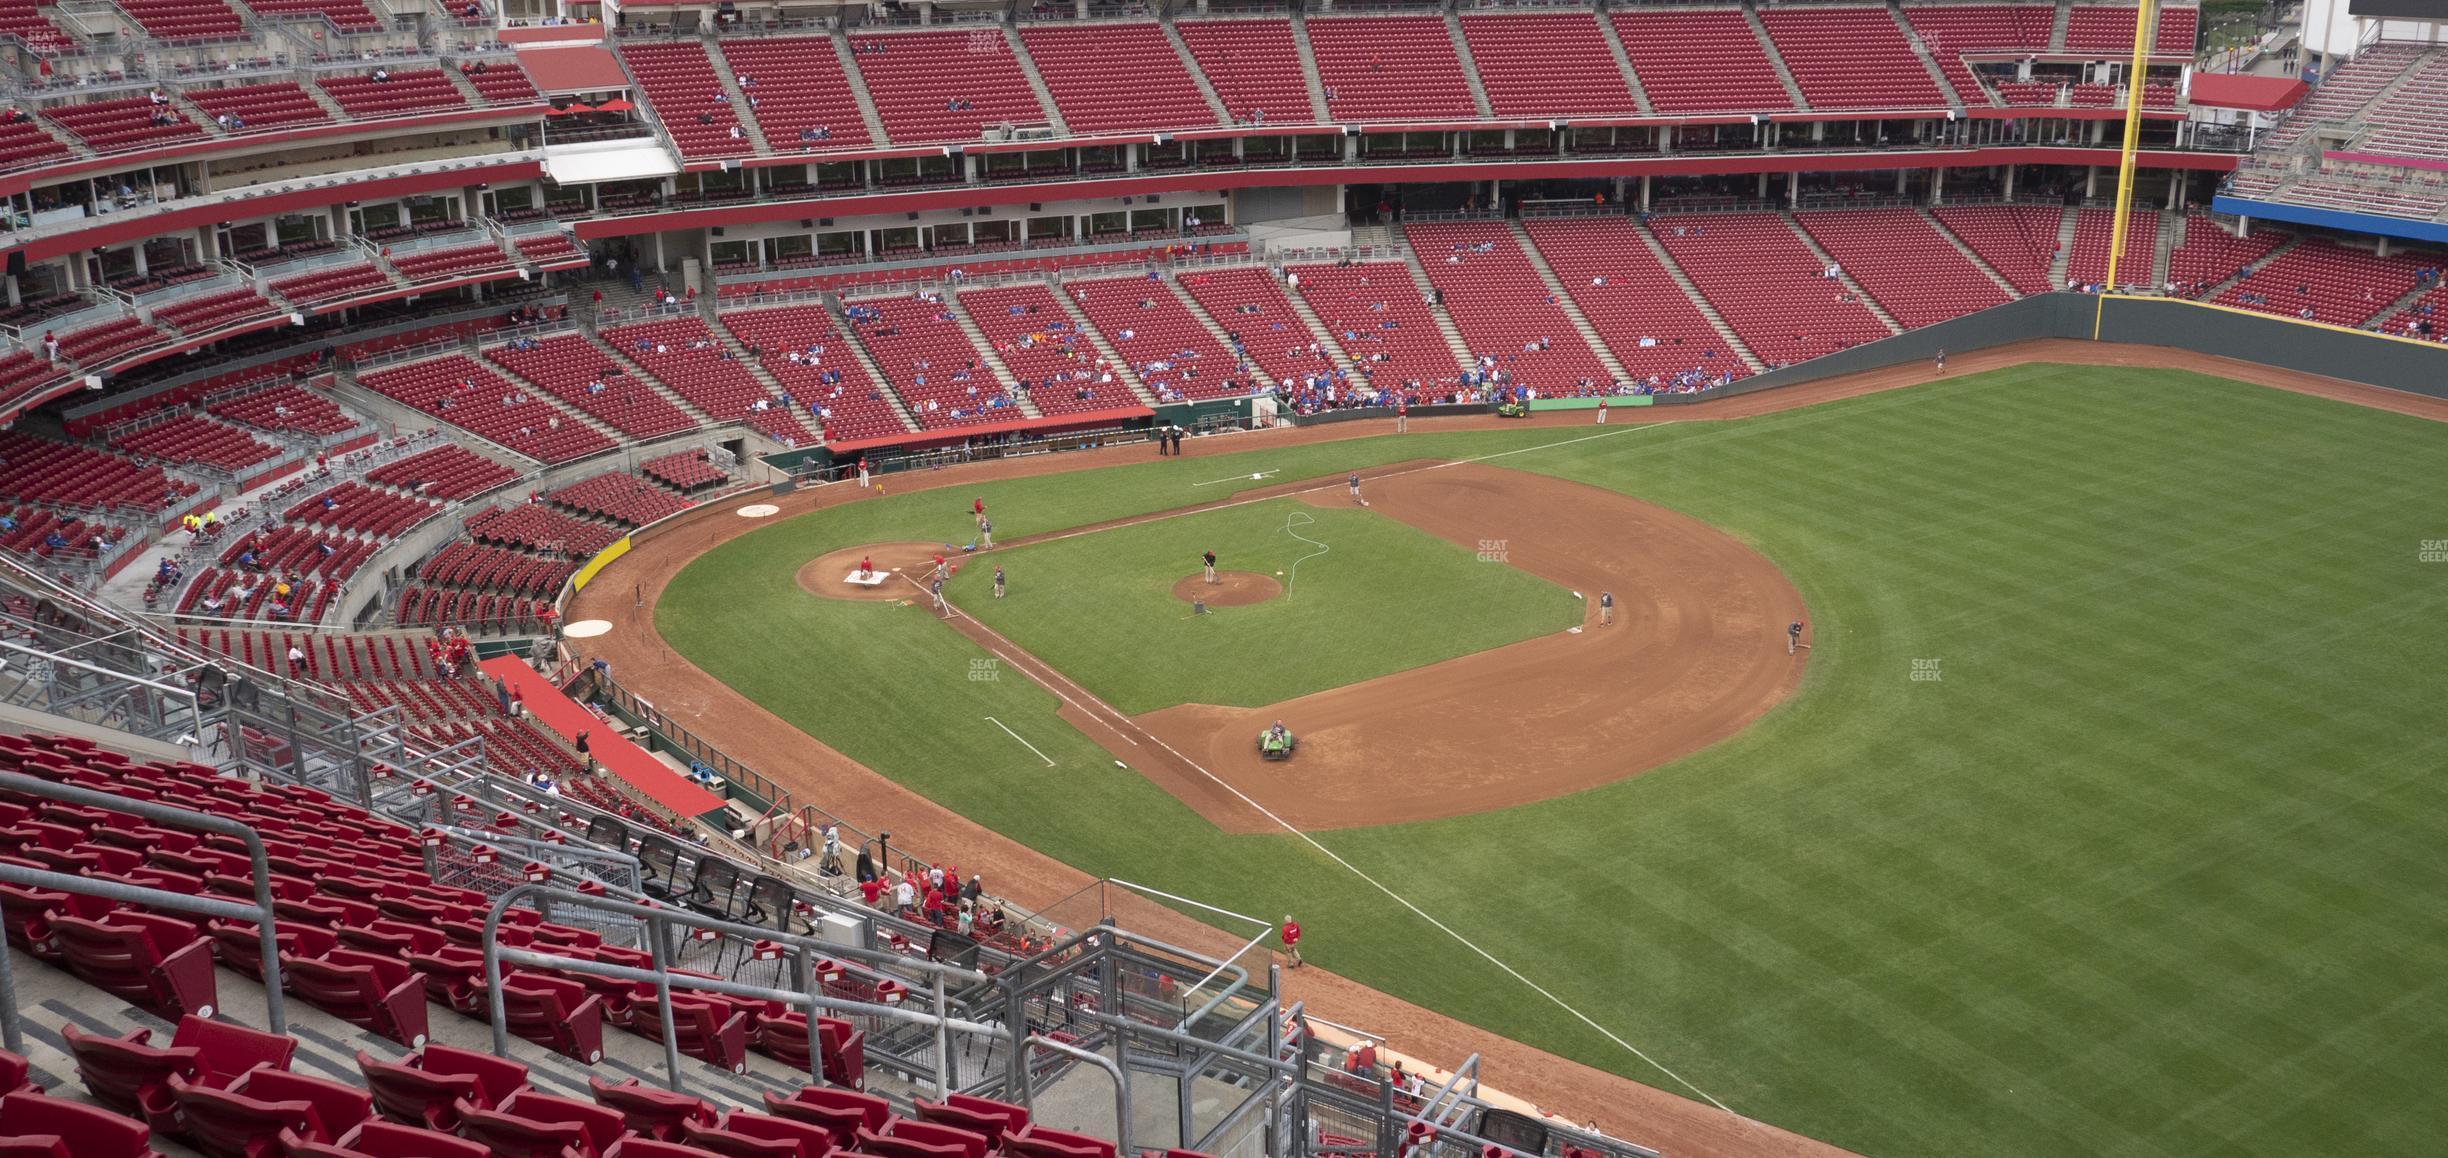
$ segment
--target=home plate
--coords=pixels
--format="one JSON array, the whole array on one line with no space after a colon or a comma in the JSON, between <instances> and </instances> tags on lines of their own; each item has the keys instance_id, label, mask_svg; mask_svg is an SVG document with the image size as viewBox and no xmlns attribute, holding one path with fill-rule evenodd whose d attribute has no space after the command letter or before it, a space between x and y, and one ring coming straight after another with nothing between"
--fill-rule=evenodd
<instances>
[{"instance_id":1,"label":"home plate","mask_svg":"<svg viewBox=\"0 0 2448 1158\"><path fill-rule=\"evenodd\" d=\"M736 513L740 516L746 518L759 518L770 517L779 513L779 506L772 504L754 504L737 509Z\"/></svg>"},{"instance_id":2,"label":"home plate","mask_svg":"<svg viewBox=\"0 0 2448 1158\"><path fill-rule=\"evenodd\" d=\"M614 627L610 621L599 619L589 619L569 623L564 627L563 634L570 638L591 638L607 634Z\"/></svg>"}]
</instances>

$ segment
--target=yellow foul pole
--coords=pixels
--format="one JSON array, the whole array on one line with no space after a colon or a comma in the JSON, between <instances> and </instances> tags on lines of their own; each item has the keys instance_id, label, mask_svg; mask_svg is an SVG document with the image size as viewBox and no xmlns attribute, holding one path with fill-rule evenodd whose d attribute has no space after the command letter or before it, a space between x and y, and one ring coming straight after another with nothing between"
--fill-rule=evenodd
<instances>
[{"instance_id":1,"label":"yellow foul pole","mask_svg":"<svg viewBox=\"0 0 2448 1158\"><path fill-rule=\"evenodd\" d=\"M2114 292L2119 283L2119 266L2127 237L2142 108L2146 62L2155 25L2155 0L2139 0L2136 11L2133 52L2127 81L2128 90L2113 218L2111 246L2105 283L2095 304L2094 340L2099 340L2104 314L2105 294Z\"/></svg>"}]
</instances>

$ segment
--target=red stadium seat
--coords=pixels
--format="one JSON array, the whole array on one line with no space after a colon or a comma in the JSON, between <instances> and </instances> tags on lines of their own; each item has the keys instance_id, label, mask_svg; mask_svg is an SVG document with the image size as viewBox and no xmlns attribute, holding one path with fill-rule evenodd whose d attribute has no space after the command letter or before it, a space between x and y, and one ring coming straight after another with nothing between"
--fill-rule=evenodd
<instances>
[{"instance_id":1,"label":"red stadium seat","mask_svg":"<svg viewBox=\"0 0 2448 1158\"><path fill-rule=\"evenodd\" d=\"M493 1109L527 1084L527 1067L517 1062L454 1047L429 1044L396 1062L381 1061L361 1051L355 1057L378 1110L392 1120L438 1131L456 1129L460 1104L482 1109Z\"/></svg>"}]
</instances>

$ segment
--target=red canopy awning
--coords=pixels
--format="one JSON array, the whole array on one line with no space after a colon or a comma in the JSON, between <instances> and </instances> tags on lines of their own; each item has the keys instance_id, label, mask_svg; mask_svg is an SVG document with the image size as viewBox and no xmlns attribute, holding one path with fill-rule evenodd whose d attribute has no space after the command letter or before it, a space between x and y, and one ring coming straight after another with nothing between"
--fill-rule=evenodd
<instances>
[{"instance_id":1,"label":"red canopy awning","mask_svg":"<svg viewBox=\"0 0 2448 1158\"><path fill-rule=\"evenodd\" d=\"M2272 112L2292 107L2304 98L2310 89L2300 79L2284 76L2258 76L2231 74L2196 73L2191 80L2190 102L2198 106Z\"/></svg>"}]
</instances>

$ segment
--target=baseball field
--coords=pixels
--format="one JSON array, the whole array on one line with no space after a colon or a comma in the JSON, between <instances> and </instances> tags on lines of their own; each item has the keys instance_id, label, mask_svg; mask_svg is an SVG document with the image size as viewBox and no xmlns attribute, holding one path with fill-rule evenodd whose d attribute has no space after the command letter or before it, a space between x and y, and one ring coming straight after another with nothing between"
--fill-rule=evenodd
<instances>
[{"instance_id":1,"label":"baseball field","mask_svg":"<svg viewBox=\"0 0 2448 1158\"><path fill-rule=\"evenodd\" d=\"M1878 1155L2436 1154L2448 1106L2429 1086L2448 1059L2448 748L2426 728L2448 688L2448 437L2425 420L2185 372L2035 364L1733 421L1416 433L1093 467L835 504L725 539L671 577L651 626L680 658L868 770L1085 873L1123 877L1264 917L1298 912L1315 965L1509 1038L1847 1148ZM987 503L1001 549L961 560L943 618L916 581L840 599L847 558L918 568L934 545L971 541L971 501ZM1209 548L1256 593L1197 612L1185 597ZM1246 739L1269 717L1302 736L1294 760L1261 764ZM1611 1133L1642 1141L1642 1122L1586 1106ZM1598 624L1597 584L1614 583L1615 623ZM1797 617L1812 647L1789 657L1783 627ZM1342 480L1357 470L1372 502L1351 504Z\"/></svg>"}]
</instances>

